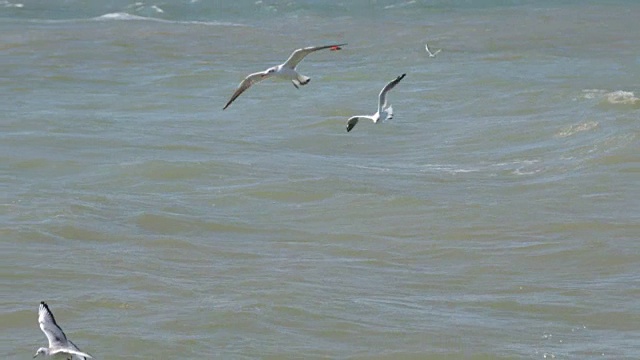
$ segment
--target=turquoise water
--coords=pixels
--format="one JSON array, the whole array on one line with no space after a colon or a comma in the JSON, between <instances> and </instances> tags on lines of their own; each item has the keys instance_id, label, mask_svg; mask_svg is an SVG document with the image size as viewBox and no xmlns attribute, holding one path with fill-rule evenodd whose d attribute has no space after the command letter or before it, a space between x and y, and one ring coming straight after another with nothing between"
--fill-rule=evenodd
<instances>
[{"instance_id":1,"label":"turquoise water","mask_svg":"<svg viewBox=\"0 0 640 360\"><path fill-rule=\"evenodd\" d=\"M70 339L97 358L350 359L637 359L639 354L640 172L639 5L635 2L417 1L262 1L222 2L184 1L159 2L0 1L0 131L0 322L4 331L0 351L8 359L23 359L47 343L37 324L38 302L46 300ZM299 91L284 81L269 80L253 86L223 112L222 108L245 75L283 62L296 47L348 42L342 51L313 53L298 68L313 80ZM402 72L408 75L389 95L395 119L375 125L364 122L347 134L345 121L354 114L374 113L379 89ZM424 43L443 52L430 59L424 50Z\"/></svg>"}]
</instances>

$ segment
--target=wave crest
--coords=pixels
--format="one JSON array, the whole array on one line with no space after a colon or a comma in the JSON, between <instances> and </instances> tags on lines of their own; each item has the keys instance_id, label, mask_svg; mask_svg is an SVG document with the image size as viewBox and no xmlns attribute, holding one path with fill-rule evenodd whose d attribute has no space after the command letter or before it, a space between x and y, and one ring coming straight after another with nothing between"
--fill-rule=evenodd
<instances>
[{"instance_id":1,"label":"wave crest","mask_svg":"<svg viewBox=\"0 0 640 360\"><path fill-rule=\"evenodd\" d=\"M137 21L152 21L173 24L201 25L212 26L238 26L243 27L248 25L227 22L207 21L187 21L169 20L142 16L130 14L126 12L117 12L115 13L108 13L91 19L93 20L104 21L114 20Z\"/></svg>"},{"instance_id":2,"label":"wave crest","mask_svg":"<svg viewBox=\"0 0 640 360\"><path fill-rule=\"evenodd\" d=\"M590 121L582 123L574 124L563 128L554 135L558 138L563 138L571 136L577 133L587 131L598 128L599 123L595 121Z\"/></svg>"},{"instance_id":3,"label":"wave crest","mask_svg":"<svg viewBox=\"0 0 640 360\"><path fill-rule=\"evenodd\" d=\"M636 97L633 92L619 90L605 94L606 101L612 104L635 104L640 102L640 98Z\"/></svg>"},{"instance_id":4,"label":"wave crest","mask_svg":"<svg viewBox=\"0 0 640 360\"><path fill-rule=\"evenodd\" d=\"M118 12L116 13L108 13L95 18L93 19L100 20L159 20L157 19L134 15L124 12Z\"/></svg>"},{"instance_id":5,"label":"wave crest","mask_svg":"<svg viewBox=\"0 0 640 360\"><path fill-rule=\"evenodd\" d=\"M640 104L640 98L636 97L634 93L629 91L620 90L612 91L597 89L587 89L583 91L583 99L599 99L603 100L607 103L615 105L631 105Z\"/></svg>"}]
</instances>

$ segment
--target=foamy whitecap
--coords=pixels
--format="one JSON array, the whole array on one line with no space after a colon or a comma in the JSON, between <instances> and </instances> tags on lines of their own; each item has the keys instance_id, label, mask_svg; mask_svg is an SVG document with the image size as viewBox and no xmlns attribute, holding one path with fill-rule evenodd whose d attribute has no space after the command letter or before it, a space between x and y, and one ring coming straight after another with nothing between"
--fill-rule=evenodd
<instances>
[{"instance_id":1,"label":"foamy whitecap","mask_svg":"<svg viewBox=\"0 0 640 360\"><path fill-rule=\"evenodd\" d=\"M164 10L159 7L160 6L154 5L149 6L142 2L136 2L132 4L131 4L126 7L126 10L131 10L135 12L142 13L154 12L157 13L164 13Z\"/></svg>"},{"instance_id":2,"label":"foamy whitecap","mask_svg":"<svg viewBox=\"0 0 640 360\"><path fill-rule=\"evenodd\" d=\"M12 3L8 1L4 0L2 1L0 1L0 6L1 6L9 8L23 8L24 6L24 4L20 3Z\"/></svg>"},{"instance_id":3,"label":"foamy whitecap","mask_svg":"<svg viewBox=\"0 0 640 360\"><path fill-rule=\"evenodd\" d=\"M490 164L488 168L493 169L498 168L500 172L508 173L508 174L520 176L534 175L543 171L545 168L540 159L514 159L514 160L505 162L501 162L494 164Z\"/></svg>"},{"instance_id":4,"label":"foamy whitecap","mask_svg":"<svg viewBox=\"0 0 640 360\"><path fill-rule=\"evenodd\" d=\"M130 14L123 12L120 12L116 13L111 13L105 14L94 19L101 20L157 20L155 19L149 18Z\"/></svg>"},{"instance_id":5,"label":"foamy whitecap","mask_svg":"<svg viewBox=\"0 0 640 360\"><path fill-rule=\"evenodd\" d=\"M420 172L442 172L450 174L468 173L472 173L480 171L479 169L466 168L462 168L456 165L452 164L427 164L429 165L424 165Z\"/></svg>"},{"instance_id":6,"label":"foamy whitecap","mask_svg":"<svg viewBox=\"0 0 640 360\"><path fill-rule=\"evenodd\" d=\"M589 121L582 123L574 124L563 128L555 134L555 137L562 138L571 136L579 132L588 131L597 128L599 125L599 123L595 121Z\"/></svg>"},{"instance_id":7,"label":"foamy whitecap","mask_svg":"<svg viewBox=\"0 0 640 360\"><path fill-rule=\"evenodd\" d=\"M407 1L402 3L394 4L385 6L384 9L386 10L395 8L399 8L404 7L415 4L417 2L414 0L410 0L412 1Z\"/></svg>"},{"instance_id":8,"label":"foamy whitecap","mask_svg":"<svg viewBox=\"0 0 640 360\"><path fill-rule=\"evenodd\" d=\"M243 24L223 22L207 21L177 21L161 19L157 18L140 16L131 14L124 12L118 12L116 13L108 13L92 19L95 20L101 21L112 20L140 21L152 21L165 23L172 24L187 24L194 25L217 26L237 26L241 27L248 26Z\"/></svg>"},{"instance_id":9,"label":"foamy whitecap","mask_svg":"<svg viewBox=\"0 0 640 360\"><path fill-rule=\"evenodd\" d=\"M582 97L585 99L593 99L601 97L608 92L606 90L594 89L586 89L582 91L583 95Z\"/></svg>"},{"instance_id":10,"label":"foamy whitecap","mask_svg":"<svg viewBox=\"0 0 640 360\"><path fill-rule=\"evenodd\" d=\"M612 104L635 104L640 102L640 98L636 97L633 92L619 90L605 94L606 101Z\"/></svg>"},{"instance_id":11,"label":"foamy whitecap","mask_svg":"<svg viewBox=\"0 0 640 360\"><path fill-rule=\"evenodd\" d=\"M584 89L582 98L587 99L601 99L605 101L610 104L618 104L631 105L640 103L640 98L636 97L634 93L629 91L619 90L615 91L611 91L599 89Z\"/></svg>"}]
</instances>

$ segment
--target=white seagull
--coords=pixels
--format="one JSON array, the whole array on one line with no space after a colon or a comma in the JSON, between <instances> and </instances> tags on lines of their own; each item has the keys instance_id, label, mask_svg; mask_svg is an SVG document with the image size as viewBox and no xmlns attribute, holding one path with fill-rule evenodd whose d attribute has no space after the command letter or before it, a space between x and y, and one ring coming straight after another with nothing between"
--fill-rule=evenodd
<instances>
[{"instance_id":1,"label":"white seagull","mask_svg":"<svg viewBox=\"0 0 640 360\"><path fill-rule=\"evenodd\" d=\"M41 302L39 308L39 316L38 318L39 326L46 336L49 342L49 347L47 348L43 347L39 348L34 356L34 358L41 354L50 357L60 354L68 357L68 359L76 359L85 360L88 358L94 358L90 355L83 352L72 342L68 340L62 329L57 324L51 311L45 302Z\"/></svg>"},{"instance_id":2,"label":"white seagull","mask_svg":"<svg viewBox=\"0 0 640 360\"><path fill-rule=\"evenodd\" d=\"M337 44L331 45L301 48L294 51L287 60L287 61L282 64L269 68L264 71L250 74L241 82L236 90L223 108L224 111L234 100L255 83L259 82L273 76L277 76L292 81L293 85L297 88L301 85L309 84L310 78L300 74L296 70L296 66L309 54L316 51L326 49L331 49L332 51L341 50L341 47L348 44Z\"/></svg>"},{"instance_id":3,"label":"white seagull","mask_svg":"<svg viewBox=\"0 0 640 360\"><path fill-rule=\"evenodd\" d=\"M379 93L378 108L377 112L373 115L357 115L352 117L348 119L346 128L347 132L351 131L360 119L368 119L373 121L373 123L377 123L384 116L384 120L389 120L393 118L393 109L391 105L387 106L387 102L386 98L388 92L392 89L404 78L406 74L403 74L387 84Z\"/></svg>"},{"instance_id":4,"label":"white seagull","mask_svg":"<svg viewBox=\"0 0 640 360\"><path fill-rule=\"evenodd\" d=\"M425 48L426 50L429 55L429 57L435 57L440 51L441 53L441 49L436 50L434 53L431 52L428 47L428 44L425 44Z\"/></svg>"}]
</instances>

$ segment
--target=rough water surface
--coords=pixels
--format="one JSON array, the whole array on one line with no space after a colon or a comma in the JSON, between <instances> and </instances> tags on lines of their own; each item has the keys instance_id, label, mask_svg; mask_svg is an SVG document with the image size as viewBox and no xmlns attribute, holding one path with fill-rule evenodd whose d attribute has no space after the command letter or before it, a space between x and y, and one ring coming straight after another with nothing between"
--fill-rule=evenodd
<instances>
[{"instance_id":1,"label":"rough water surface","mask_svg":"<svg viewBox=\"0 0 640 360\"><path fill-rule=\"evenodd\" d=\"M640 122L640 21L637 1L421 1L170 1L156 2L54 0L0 1L0 284L0 323L4 329L0 352L5 359L25 359L47 342L37 325L38 302L47 300L61 326L80 348L101 359L637 359L640 355ZM342 51L314 52L298 68L313 80L298 91L288 83L272 79L253 86L222 112L222 108L245 75L283 62L296 47L348 42ZM404 72L408 76L388 95L396 116L383 124L361 123L350 134L344 130L348 117L374 111L381 86ZM431 50L443 49L434 59L423 48L427 41Z\"/></svg>"}]
</instances>

